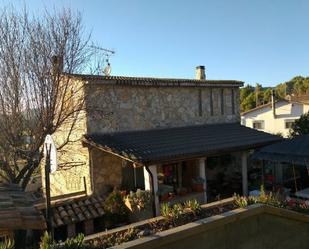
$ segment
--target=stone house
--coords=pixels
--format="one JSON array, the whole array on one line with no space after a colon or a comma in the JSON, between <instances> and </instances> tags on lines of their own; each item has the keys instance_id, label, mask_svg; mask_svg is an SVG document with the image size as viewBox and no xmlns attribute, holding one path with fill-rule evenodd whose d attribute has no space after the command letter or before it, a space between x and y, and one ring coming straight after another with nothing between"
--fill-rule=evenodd
<instances>
[{"instance_id":1,"label":"stone house","mask_svg":"<svg viewBox=\"0 0 309 249\"><path fill-rule=\"evenodd\" d=\"M51 175L52 197L57 198L62 198L66 196L88 194L103 195L114 187L129 189L144 188L152 191L155 198L156 213L159 209L159 203L166 200L177 201L187 198L196 198L206 202L211 190L211 181L215 182L217 175L212 170L218 166L206 168L211 162L211 157L215 157L217 163L222 165L222 171L231 172L235 169L240 173L241 188L244 194L248 192L247 175L247 155L253 149L278 141L278 137L240 125L239 96L239 87L243 86L243 82L232 80L208 80L205 76L205 68L199 65L196 69L196 79L181 79L83 75L66 75L72 79L72 84L83 87L79 96L85 100L85 110L79 114L77 126L73 134L75 142L67 145L63 153L59 153L58 158L59 162L73 162L75 166L60 169ZM56 145L68 131L65 126L53 135Z\"/></svg>"}]
</instances>

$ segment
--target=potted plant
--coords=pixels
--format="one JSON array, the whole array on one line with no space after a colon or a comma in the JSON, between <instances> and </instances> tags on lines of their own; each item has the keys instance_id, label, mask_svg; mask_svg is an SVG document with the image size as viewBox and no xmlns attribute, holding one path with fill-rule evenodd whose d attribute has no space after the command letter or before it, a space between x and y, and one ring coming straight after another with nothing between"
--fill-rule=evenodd
<instances>
[{"instance_id":1,"label":"potted plant","mask_svg":"<svg viewBox=\"0 0 309 249\"><path fill-rule=\"evenodd\" d=\"M202 192L206 191L204 189L204 185L205 179L204 179L200 177L195 177L197 178L192 179L192 183L193 183L192 187L193 191L198 192Z\"/></svg>"}]
</instances>

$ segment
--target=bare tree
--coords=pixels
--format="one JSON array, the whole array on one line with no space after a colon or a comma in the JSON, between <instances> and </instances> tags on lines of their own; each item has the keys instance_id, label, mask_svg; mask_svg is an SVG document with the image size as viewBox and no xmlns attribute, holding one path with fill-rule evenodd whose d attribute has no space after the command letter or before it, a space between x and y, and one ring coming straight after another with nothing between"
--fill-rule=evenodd
<instances>
[{"instance_id":1,"label":"bare tree","mask_svg":"<svg viewBox=\"0 0 309 249\"><path fill-rule=\"evenodd\" d=\"M90 34L85 34L80 13L75 14L66 9L51 14L46 11L41 17L32 17L26 9L21 13L11 8L1 10L0 17L0 177L10 182L18 183L25 188L29 181L32 174L38 167L42 159L43 144L46 134L52 134L62 125L69 124L67 137L60 148L70 141L70 136L74 129L79 114L84 108L83 98L76 98L83 87L73 84L71 78L66 76L68 74L81 72L92 54L88 45L90 38Z\"/></svg>"}]
</instances>

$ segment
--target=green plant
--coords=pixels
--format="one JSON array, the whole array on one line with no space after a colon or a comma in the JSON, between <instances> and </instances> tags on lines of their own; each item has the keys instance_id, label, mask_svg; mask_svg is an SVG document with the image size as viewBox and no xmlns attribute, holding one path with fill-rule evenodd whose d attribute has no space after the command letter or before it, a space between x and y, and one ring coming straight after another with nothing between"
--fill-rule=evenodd
<instances>
[{"instance_id":1,"label":"green plant","mask_svg":"<svg viewBox=\"0 0 309 249\"><path fill-rule=\"evenodd\" d=\"M104 207L105 211L109 213L122 215L126 215L128 211L123 201L123 200L122 196L120 192L116 190L115 190L109 194L104 203Z\"/></svg>"},{"instance_id":2,"label":"green plant","mask_svg":"<svg viewBox=\"0 0 309 249\"><path fill-rule=\"evenodd\" d=\"M15 245L14 240L8 239L4 241L5 242L0 243L0 249L14 249L15 247Z\"/></svg>"},{"instance_id":3,"label":"green plant","mask_svg":"<svg viewBox=\"0 0 309 249\"><path fill-rule=\"evenodd\" d=\"M84 240L84 236L83 234L79 234L74 238L68 239L63 243L65 244L60 245L57 249L84 249L87 247L85 247L83 242Z\"/></svg>"},{"instance_id":4,"label":"green plant","mask_svg":"<svg viewBox=\"0 0 309 249\"><path fill-rule=\"evenodd\" d=\"M179 219L182 214L184 213L184 207L180 204L174 204L171 210L172 211L170 215L173 220L175 220Z\"/></svg>"},{"instance_id":5,"label":"green plant","mask_svg":"<svg viewBox=\"0 0 309 249\"><path fill-rule=\"evenodd\" d=\"M40 245L40 249L86 249L86 247L84 244L84 236L85 235L81 234L78 235L74 238L67 239L64 243L58 243L53 240L52 239L47 232L45 232L41 239Z\"/></svg>"},{"instance_id":6,"label":"green plant","mask_svg":"<svg viewBox=\"0 0 309 249\"><path fill-rule=\"evenodd\" d=\"M184 208L188 209L196 215L201 212L201 206L199 202L195 199L191 200L189 200L184 203Z\"/></svg>"},{"instance_id":7,"label":"green plant","mask_svg":"<svg viewBox=\"0 0 309 249\"><path fill-rule=\"evenodd\" d=\"M161 209L160 207L161 214L164 218L168 219L170 216L171 211L171 207L170 207L169 203L165 203L161 204Z\"/></svg>"},{"instance_id":8,"label":"green plant","mask_svg":"<svg viewBox=\"0 0 309 249\"><path fill-rule=\"evenodd\" d=\"M234 194L234 204L236 207L240 207L243 208L249 205L248 204L247 198L239 195Z\"/></svg>"},{"instance_id":9,"label":"green plant","mask_svg":"<svg viewBox=\"0 0 309 249\"><path fill-rule=\"evenodd\" d=\"M184 209L183 205L179 204L174 204L172 207L168 204L170 203L163 203L161 206L161 215L165 218L169 220L175 221L184 213Z\"/></svg>"},{"instance_id":10,"label":"green plant","mask_svg":"<svg viewBox=\"0 0 309 249\"><path fill-rule=\"evenodd\" d=\"M129 204L131 210L134 211L140 211L144 209L147 209L151 208L151 200L152 200L150 191L148 191L137 189L137 191L135 192L131 191L130 194L125 197L125 201Z\"/></svg>"},{"instance_id":11,"label":"green plant","mask_svg":"<svg viewBox=\"0 0 309 249\"><path fill-rule=\"evenodd\" d=\"M43 236L41 237L40 248L41 249L52 249L53 247L54 242L49 235L48 232L45 232Z\"/></svg>"},{"instance_id":12,"label":"green plant","mask_svg":"<svg viewBox=\"0 0 309 249\"><path fill-rule=\"evenodd\" d=\"M109 194L104 203L105 219L107 228L113 227L118 224L120 223L127 222L128 220L128 209L125 204L122 196L120 192L116 190L115 190Z\"/></svg>"}]
</instances>

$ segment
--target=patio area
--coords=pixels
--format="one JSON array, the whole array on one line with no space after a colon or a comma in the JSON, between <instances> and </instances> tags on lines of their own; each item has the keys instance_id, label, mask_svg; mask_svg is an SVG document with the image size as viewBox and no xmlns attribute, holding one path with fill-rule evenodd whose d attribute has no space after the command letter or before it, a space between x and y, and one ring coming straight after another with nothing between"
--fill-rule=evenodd
<instances>
[{"instance_id":1,"label":"patio area","mask_svg":"<svg viewBox=\"0 0 309 249\"><path fill-rule=\"evenodd\" d=\"M256 161L260 166L262 178L262 182L267 190L280 193L284 195L299 199L309 199L309 134L286 140L263 148L253 154L252 159Z\"/></svg>"},{"instance_id":2,"label":"patio area","mask_svg":"<svg viewBox=\"0 0 309 249\"><path fill-rule=\"evenodd\" d=\"M131 188L138 187L151 191L154 197L154 209L157 216L160 212L160 202L173 202L191 199L193 195L204 203L215 200L219 196L226 197L227 190L231 190L228 195L232 195L234 191L240 192L244 195L248 195L248 156L251 150L282 140L276 136L242 126L237 123L225 123L227 124L199 125L171 128L162 128L147 130L86 135L84 141L85 146L98 149L121 159L119 166L114 166L122 168L122 177L126 179L127 186L131 183ZM96 162L92 162L94 166Z\"/></svg>"}]
</instances>

